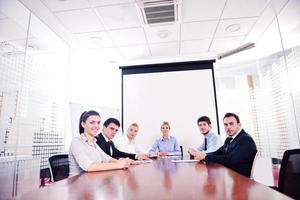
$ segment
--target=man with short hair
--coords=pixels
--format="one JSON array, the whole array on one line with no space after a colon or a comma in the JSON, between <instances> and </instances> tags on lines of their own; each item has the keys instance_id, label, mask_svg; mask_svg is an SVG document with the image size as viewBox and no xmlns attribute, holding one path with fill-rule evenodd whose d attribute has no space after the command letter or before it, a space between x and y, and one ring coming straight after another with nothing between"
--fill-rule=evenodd
<instances>
[{"instance_id":1,"label":"man with short hair","mask_svg":"<svg viewBox=\"0 0 300 200\"><path fill-rule=\"evenodd\" d=\"M211 132L212 127L210 119L206 116L201 116L197 121L197 123L200 133L204 135L204 137L205 137L203 142L196 150L192 148L189 148L188 152L190 155L195 157L202 151L206 153L214 152L222 146L222 142L221 137L217 134L213 132Z\"/></svg>"},{"instance_id":2,"label":"man with short hair","mask_svg":"<svg viewBox=\"0 0 300 200\"><path fill-rule=\"evenodd\" d=\"M226 113L223 119L224 127L226 132L228 136L224 143L224 145L214 152L209 153L201 152L196 156L196 159L203 160L207 162L214 162L219 163L245 176L250 177L253 163L257 150L256 145L254 141L251 136L242 129L241 128L241 124L239 118L236 114L232 113Z\"/></svg>"},{"instance_id":3,"label":"man with short hair","mask_svg":"<svg viewBox=\"0 0 300 200\"><path fill-rule=\"evenodd\" d=\"M114 118L109 118L104 122L103 127L103 133L101 133L96 137L97 139L97 143L102 150L107 154L114 158L118 159L121 158L127 158L141 160L148 159L147 155L145 154L136 154L128 153L121 151L117 149L112 141L112 140L116 134L120 126L120 121Z\"/></svg>"}]
</instances>

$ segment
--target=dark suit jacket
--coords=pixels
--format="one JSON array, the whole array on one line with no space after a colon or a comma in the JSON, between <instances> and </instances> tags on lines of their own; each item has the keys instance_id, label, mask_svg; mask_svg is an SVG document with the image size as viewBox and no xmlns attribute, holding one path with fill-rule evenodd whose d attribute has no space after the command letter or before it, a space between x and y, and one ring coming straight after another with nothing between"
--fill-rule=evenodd
<instances>
[{"instance_id":1,"label":"dark suit jacket","mask_svg":"<svg viewBox=\"0 0 300 200\"><path fill-rule=\"evenodd\" d=\"M124 158L129 157L131 159L135 159L136 154L132 154L124 152L121 151L117 149L112 141L111 140L113 153L112 157L118 159L120 158ZM97 137L96 136L98 146L107 154L110 156L110 147L103 136L101 132Z\"/></svg>"},{"instance_id":2,"label":"dark suit jacket","mask_svg":"<svg viewBox=\"0 0 300 200\"><path fill-rule=\"evenodd\" d=\"M228 149L226 153L224 153L224 145L214 152L208 153L204 159L208 162L214 162L219 163L227 167L232 169L245 176L250 177L253 163L257 150L256 145L254 141L251 136L242 129L240 133L232 140L228 147Z\"/></svg>"}]
</instances>

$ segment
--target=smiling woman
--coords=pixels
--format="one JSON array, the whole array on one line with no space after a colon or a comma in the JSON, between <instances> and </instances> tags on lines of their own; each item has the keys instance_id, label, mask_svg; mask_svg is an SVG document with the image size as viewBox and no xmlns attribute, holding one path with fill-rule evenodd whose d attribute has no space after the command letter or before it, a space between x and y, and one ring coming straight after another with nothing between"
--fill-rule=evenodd
<instances>
[{"instance_id":1,"label":"smiling woman","mask_svg":"<svg viewBox=\"0 0 300 200\"><path fill-rule=\"evenodd\" d=\"M100 124L101 118L98 112L91 110L83 112L80 117L79 124L79 131L80 135L74 138L71 143L69 154L70 176L76 175L85 172L99 171L115 169L121 169L128 168L131 163L132 162L128 159L117 160L111 157L104 153L96 143L96 139L95 137L98 133L101 126Z\"/></svg>"}]
</instances>

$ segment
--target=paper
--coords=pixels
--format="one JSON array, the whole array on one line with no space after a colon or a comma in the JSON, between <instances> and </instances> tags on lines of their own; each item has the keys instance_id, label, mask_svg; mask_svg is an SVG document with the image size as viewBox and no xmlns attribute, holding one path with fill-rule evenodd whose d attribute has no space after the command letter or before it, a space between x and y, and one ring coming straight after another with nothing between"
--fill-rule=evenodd
<instances>
[{"instance_id":1,"label":"paper","mask_svg":"<svg viewBox=\"0 0 300 200\"><path fill-rule=\"evenodd\" d=\"M200 162L200 160L194 160L187 159L183 160L171 160L171 162L178 163L193 163Z\"/></svg>"},{"instance_id":2,"label":"paper","mask_svg":"<svg viewBox=\"0 0 300 200\"><path fill-rule=\"evenodd\" d=\"M136 159L135 164L141 164L148 163L152 163L152 160L137 160Z\"/></svg>"}]
</instances>

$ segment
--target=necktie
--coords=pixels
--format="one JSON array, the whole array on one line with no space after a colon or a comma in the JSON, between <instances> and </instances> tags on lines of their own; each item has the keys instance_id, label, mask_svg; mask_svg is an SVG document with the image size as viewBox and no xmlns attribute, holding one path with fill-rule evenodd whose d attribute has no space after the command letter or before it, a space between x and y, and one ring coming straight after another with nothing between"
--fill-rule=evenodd
<instances>
[{"instance_id":1,"label":"necktie","mask_svg":"<svg viewBox=\"0 0 300 200\"><path fill-rule=\"evenodd\" d=\"M113 142L109 141L107 143L109 150L109 155L112 156L112 143Z\"/></svg>"},{"instance_id":2,"label":"necktie","mask_svg":"<svg viewBox=\"0 0 300 200\"><path fill-rule=\"evenodd\" d=\"M204 147L205 152L207 149L207 138L205 136Z\"/></svg>"},{"instance_id":3,"label":"necktie","mask_svg":"<svg viewBox=\"0 0 300 200\"><path fill-rule=\"evenodd\" d=\"M231 137L227 137L224 144L224 153L226 153L230 144L230 143L233 138Z\"/></svg>"}]
</instances>

